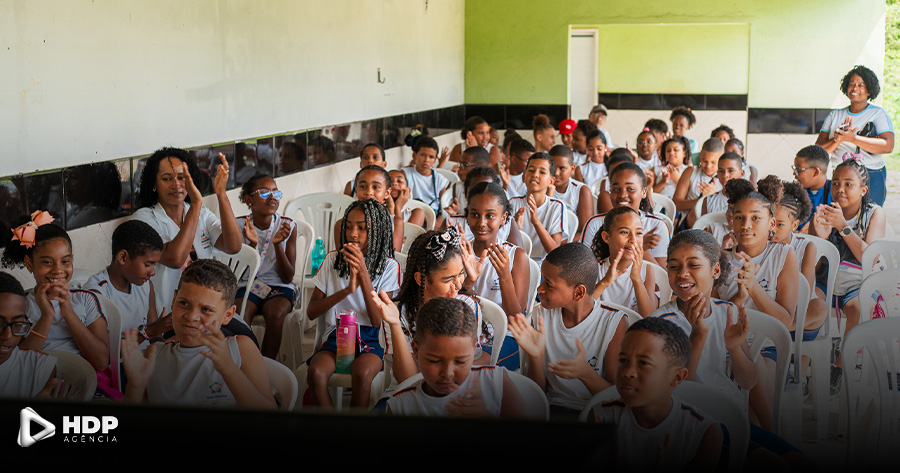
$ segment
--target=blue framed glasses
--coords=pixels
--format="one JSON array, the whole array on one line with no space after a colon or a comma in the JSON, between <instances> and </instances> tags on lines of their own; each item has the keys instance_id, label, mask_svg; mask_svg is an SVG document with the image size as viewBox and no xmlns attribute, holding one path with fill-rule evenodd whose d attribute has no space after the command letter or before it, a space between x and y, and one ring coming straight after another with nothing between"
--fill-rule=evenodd
<instances>
[{"instance_id":1,"label":"blue framed glasses","mask_svg":"<svg viewBox=\"0 0 900 473\"><path fill-rule=\"evenodd\" d=\"M261 198L265 200L269 199L270 196L274 196L275 200L280 200L283 195L282 191L278 190L271 191L260 189L253 192L258 193Z\"/></svg>"}]
</instances>

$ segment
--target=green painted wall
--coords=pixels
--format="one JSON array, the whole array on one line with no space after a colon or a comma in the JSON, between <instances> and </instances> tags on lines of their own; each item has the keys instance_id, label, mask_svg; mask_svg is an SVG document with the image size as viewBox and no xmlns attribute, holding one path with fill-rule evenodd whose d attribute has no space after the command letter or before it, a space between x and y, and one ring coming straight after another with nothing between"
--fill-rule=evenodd
<instances>
[{"instance_id":1,"label":"green painted wall","mask_svg":"<svg viewBox=\"0 0 900 473\"><path fill-rule=\"evenodd\" d=\"M567 68L568 34L570 26L701 24L739 23L749 25L749 42L747 87L750 107L830 107L846 103L837 86L840 79L854 64L864 64L881 74L884 60L884 22L885 6L883 0L806 0L798 1L768 0L701 0L624 2L612 0L572 0L568 2L497 0L466 1L465 12L465 97L467 103L565 103L567 99ZM651 55L662 62L672 55L690 60L695 57L704 58L691 37L658 37L653 49L634 48L623 56ZM726 53L717 64L695 64L696 68L734 69Z\"/></svg>"}]
</instances>

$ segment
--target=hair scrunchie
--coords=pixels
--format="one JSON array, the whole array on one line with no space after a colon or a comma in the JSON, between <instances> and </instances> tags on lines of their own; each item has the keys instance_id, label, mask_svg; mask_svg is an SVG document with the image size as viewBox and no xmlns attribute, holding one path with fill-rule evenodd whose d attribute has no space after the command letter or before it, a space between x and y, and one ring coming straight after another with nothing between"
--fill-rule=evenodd
<instances>
[{"instance_id":1,"label":"hair scrunchie","mask_svg":"<svg viewBox=\"0 0 900 473\"><path fill-rule=\"evenodd\" d=\"M35 244L35 234L38 227L53 222L54 218L46 211L37 210L30 215L31 221L12 229L13 236L11 240L14 241L19 240L20 244L29 249Z\"/></svg>"},{"instance_id":2,"label":"hair scrunchie","mask_svg":"<svg viewBox=\"0 0 900 473\"><path fill-rule=\"evenodd\" d=\"M845 162L850 160L855 161L860 164L863 164L864 156L860 153L851 153L847 152L842 155L842 161Z\"/></svg>"}]
</instances>

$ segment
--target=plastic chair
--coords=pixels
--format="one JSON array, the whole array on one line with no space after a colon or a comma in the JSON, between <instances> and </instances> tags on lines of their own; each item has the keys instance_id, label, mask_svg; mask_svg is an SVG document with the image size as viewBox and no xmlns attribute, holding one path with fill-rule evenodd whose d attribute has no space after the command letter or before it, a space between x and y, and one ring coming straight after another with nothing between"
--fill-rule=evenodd
<instances>
[{"instance_id":1,"label":"plastic chair","mask_svg":"<svg viewBox=\"0 0 900 473\"><path fill-rule=\"evenodd\" d=\"M880 293L884 300L883 308L888 317L895 317L900 315L900 275L900 269L889 269L865 277L859 291L860 315L860 323L871 320L876 304L876 292Z\"/></svg>"},{"instance_id":2,"label":"plastic chair","mask_svg":"<svg viewBox=\"0 0 900 473\"><path fill-rule=\"evenodd\" d=\"M401 278L405 273L406 263L408 258L407 254L395 252L394 258L399 263Z\"/></svg>"},{"instance_id":3,"label":"plastic chair","mask_svg":"<svg viewBox=\"0 0 900 473\"><path fill-rule=\"evenodd\" d=\"M97 378L97 374L89 362L82 357L73 353L55 350L49 350L44 353L57 358L57 371L56 376L58 380L63 381L73 389L69 391L78 395L75 400L87 402L91 400L96 390ZM118 359L116 362L118 366Z\"/></svg>"},{"instance_id":4,"label":"plastic chair","mask_svg":"<svg viewBox=\"0 0 900 473\"><path fill-rule=\"evenodd\" d=\"M575 213L570 210L566 209L565 211L568 236L568 241L572 242L575 237L578 230L579 222L578 217Z\"/></svg>"},{"instance_id":5,"label":"plastic chair","mask_svg":"<svg viewBox=\"0 0 900 473\"><path fill-rule=\"evenodd\" d=\"M654 213L653 215L661 220L663 220L666 225L668 229L670 238L674 235L674 224L671 218L666 215L658 213Z\"/></svg>"},{"instance_id":6,"label":"plastic chair","mask_svg":"<svg viewBox=\"0 0 900 473\"><path fill-rule=\"evenodd\" d=\"M438 168L433 170L439 173L449 181L449 185L451 186L455 184L461 183L461 179L457 173L448 169Z\"/></svg>"},{"instance_id":7,"label":"plastic chair","mask_svg":"<svg viewBox=\"0 0 900 473\"><path fill-rule=\"evenodd\" d=\"M591 184L590 188L593 195L598 196L601 190L608 190L608 177L604 177L600 179Z\"/></svg>"},{"instance_id":8,"label":"plastic chair","mask_svg":"<svg viewBox=\"0 0 900 473\"><path fill-rule=\"evenodd\" d=\"M242 276L246 275L246 288L252 287L260 265L260 256L256 249L243 243L238 253L232 255L217 250L213 252L213 258L225 264L230 268L240 282ZM248 298L244 297L239 311L240 317L237 319L244 322L243 315L245 312Z\"/></svg>"},{"instance_id":9,"label":"plastic chair","mask_svg":"<svg viewBox=\"0 0 900 473\"><path fill-rule=\"evenodd\" d=\"M407 202L407 206L414 209L418 208L422 209L425 215L425 230L430 230L434 229L436 217L434 210L429 206L423 202L411 199Z\"/></svg>"},{"instance_id":10,"label":"plastic chair","mask_svg":"<svg viewBox=\"0 0 900 473\"><path fill-rule=\"evenodd\" d=\"M333 231L335 223L342 218L346 208L354 202L354 198L342 194L325 192L303 195L289 202L285 209L284 215L295 215L297 210L301 210L305 221L313 227L317 238L322 238L326 251L333 251Z\"/></svg>"},{"instance_id":11,"label":"plastic chair","mask_svg":"<svg viewBox=\"0 0 900 473\"><path fill-rule=\"evenodd\" d=\"M307 295L303 283L308 264L311 258L311 251L315 238L312 226L300 219L295 219L298 234L297 239L295 265L295 272L293 282L300 292L297 302L290 312L285 318L283 327L281 344L276 360L290 369L294 370L306 361L303 355L303 341L306 321L305 310ZM252 319L251 328L258 340L262 340L265 333L265 324L264 319L260 314Z\"/></svg>"},{"instance_id":12,"label":"plastic chair","mask_svg":"<svg viewBox=\"0 0 900 473\"><path fill-rule=\"evenodd\" d=\"M652 193L651 199L654 205L653 208L654 214L659 215L661 211L664 211L664 215L668 217L671 220L676 215L676 207L672 199L662 194Z\"/></svg>"},{"instance_id":13,"label":"plastic chair","mask_svg":"<svg viewBox=\"0 0 900 473\"><path fill-rule=\"evenodd\" d=\"M416 225L404 222L404 241L402 247L402 253L408 253L409 248L417 237L427 231L423 228Z\"/></svg>"},{"instance_id":14,"label":"plastic chair","mask_svg":"<svg viewBox=\"0 0 900 473\"><path fill-rule=\"evenodd\" d=\"M76 268L73 272L72 277L69 282L70 287L74 287L81 288L88 280L91 276L97 273L97 271L95 271L84 269L78 269Z\"/></svg>"},{"instance_id":15,"label":"plastic chair","mask_svg":"<svg viewBox=\"0 0 900 473\"><path fill-rule=\"evenodd\" d=\"M531 308L536 304L537 289L540 283L541 276L540 267L534 260L529 257L528 260L529 261L530 275L527 305L525 314L529 316Z\"/></svg>"},{"instance_id":16,"label":"plastic chair","mask_svg":"<svg viewBox=\"0 0 900 473\"><path fill-rule=\"evenodd\" d=\"M791 351L791 338L788 329L777 319L762 312L751 309L746 309L748 319L750 336L754 340L750 346L750 359L756 363L764 343L768 339L774 343L777 354L773 411L773 426L779 426L781 399L785 389L786 377L786 372Z\"/></svg>"},{"instance_id":17,"label":"plastic chair","mask_svg":"<svg viewBox=\"0 0 900 473\"><path fill-rule=\"evenodd\" d=\"M794 338L791 342L791 354L793 362L791 370L792 382L786 383L781 406L783 414L781 421L781 425L777 427L780 435L795 445L799 444L802 440L802 406L803 400L801 374L802 376L802 349L803 329L810 298L811 290L805 278L801 277L798 286L798 300L796 316L796 328Z\"/></svg>"},{"instance_id":18,"label":"plastic chair","mask_svg":"<svg viewBox=\"0 0 900 473\"><path fill-rule=\"evenodd\" d=\"M684 381L675 390L673 394L685 402L699 409L727 428L730 439L730 444L727 471L741 471L744 464L750 437L750 424L744 408L738 404L734 398L715 388L692 381ZM604 402L621 398L615 386L611 386L592 397L579 416L579 421L587 421L594 408Z\"/></svg>"},{"instance_id":19,"label":"plastic chair","mask_svg":"<svg viewBox=\"0 0 900 473\"><path fill-rule=\"evenodd\" d=\"M720 224L724 225L727 224L727 219L724 212L715 212L711 213L708 213L700 217L696 220L692 226L692 229L699 229L704 230L714 224Z\"/></svg>"},{"instance_id":20,"label":"plastic chair","mask_svg":"<svg viewBox=\"0 0 900 473\"><path fill-rule=\"evenodd\" d=\"M120 362L121 352L122 324L122 319L120 310L113 301L99 294L94 293L98 298L108 326L108 337L110 360L110 371L112 375L112 387L122 392L121 379L121 366ZM90 394L93 395L93 389ZM96 375L95 380L96 385Z\"/></svg>"},{"instance_id":21,"label":"plastic chair","mask_svg":"<svg viewBox=\"0 0 900 473\"><path fill-rule=\"evenodd\" d=\"M598 301L603 305L611 307L620 311L627 317L627 321L629 326L644 318L640 314L632 309L623 306L618 304L606 301Z\"/></svg>"},{"instance_id":22,"label":"plastic chair","mask_svg":"<svg viewBox=\"0 0 900 473\"><path fill-rule=\"evenodd\" d=\"M526 253L530 257L533 245L531 238L525 233L520 231L520 237L522 241L522 248Z\"/></svg>"},{"instance_id":23,"label":"plastic chair","mask_svg":"<svg viewBox=\"0 0 900 473\"><path fill-rule=\"evenodd\" d=\"M702 211L704 201L705 201L708 196L701 196L696 202L694 207L693 210L695 216L699 218L700 217L705 214Z\"/></svg>"},{"instance_id":24,"label":"plastic chair","mask_svg":"<svg viewBox=\"0 0 900 473\"><path fill-rule=\"evenodd\" d=\"M491 364L496 365L499 360L500 350L505 339L508 323L507 317L502 308L494 302L476 295L477 300L481 307L484 323L489 324L493 327L494 334L493 339L493 347L491 355Z\"/></svg>"},{"instance_id":25,"label":"plastic chair","mask_svg":"<svg viewBox=\"0 0 900 473\"><path fill-rule=\"evenodd\" d=\"M269 380L273 390L280 402L278 410L289 411L293 410L295 404L298 397L299 390L298 381L294 374L290 369L274 360L263 356Z\"/></svg>"},{"instance_id":26,"label":"plastic chair","mask_svg":"<svg viewBox=\"0 0 900 473\"><path fill-rule=\"evenodd\" d=\"M838 250L831 242L812 235L804 235L807 240L816 247L816 262L824 258L828 265L827 288L825 300L827 308L826 319L820 331L819 337L814 340L803 342L803 351L808 355L812 365L809 387L813 402L813 419L817 420L816 431L816 440L825 442L828 429L829 413L828 399L830 390L830 379L832 340L831 341L833 306L833 289L835 284L840 257Z\"/></svg>"},{"instance_id":27,"label":"plastic chair","mask_svg":"<svg viewBox=\"0 0 900 473\"><path fill-rule=\"evenodd\" d=\"M869 244L863 253L861 261L862 271L862 275L863 279L876 272L888 269L900 269L900 240L888 238L884 238ZM875 262L881 257L880 263Z\"/></svg>"},{"instance_id":28,"label":"plastic chair","mask_svg":"<svg viewBox=\"0 0 900 473\"><path fill-rule=\"evenodd\" d=\"M648 262L648 268L652 270L656 284L659 289L659 303L660 307L664 304L670 302L673 296L673 291L670 285L667 271L657 264Z\"/></svg>"},{"instance_id":29,"label":"plastic chair","mask_svg":"<svg viewBox=\"0 0 900 473\"><path fill-rule=\"evenodd\" d=\"M897 384L900 367L900 318L882 318L859 324L847 333L842 348L845 359L844 367L857 366L858 370L849 371L844 375L847 403L848 431L847 448L847 468L856 470L877 465L881 467L888 464L886 460L893 461L896 449L896 440L900 434L900 389ZM856 357L856 363L851 362L850 356Z\"/></svg>"}]
</instances>

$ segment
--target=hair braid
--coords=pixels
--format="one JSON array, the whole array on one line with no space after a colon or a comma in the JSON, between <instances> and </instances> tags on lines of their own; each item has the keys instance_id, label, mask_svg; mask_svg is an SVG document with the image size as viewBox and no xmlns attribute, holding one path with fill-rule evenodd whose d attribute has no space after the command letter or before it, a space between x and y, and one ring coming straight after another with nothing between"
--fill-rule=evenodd
<instances>
[{"instance_id":1,"label":"hair braid","mask_svg":"<svg viewBox=\"0 0 900 473\"><path fill-rule=\"evenodd\" d=\"M379 275L384 271L387 258L394 258L393 237L390 225L389 215L385 206L372 199L362 201L358 200L353 202L345 211L341 225L340 248L347 244L346 232L348 224L348 217L351 212L358 208L362 209L366 218L367 241L367 249L365 257L366 270L373 276ZM350 265L344 258L342 253L338 252L335 259L334 268L342 278L350 274Z\"/></svg>"}]
</instances>

